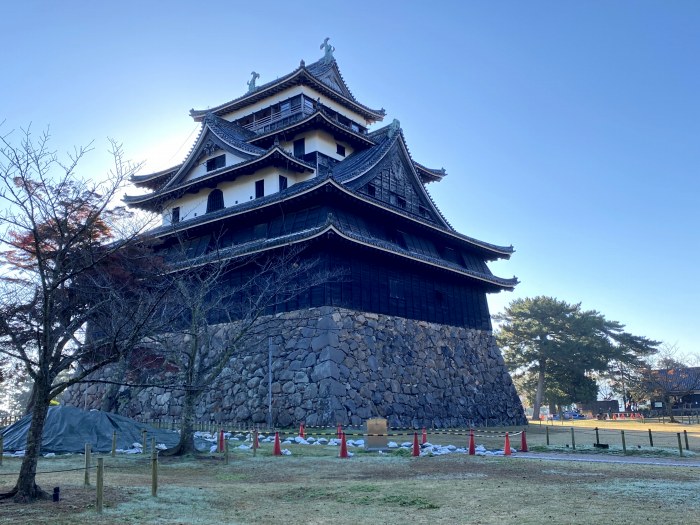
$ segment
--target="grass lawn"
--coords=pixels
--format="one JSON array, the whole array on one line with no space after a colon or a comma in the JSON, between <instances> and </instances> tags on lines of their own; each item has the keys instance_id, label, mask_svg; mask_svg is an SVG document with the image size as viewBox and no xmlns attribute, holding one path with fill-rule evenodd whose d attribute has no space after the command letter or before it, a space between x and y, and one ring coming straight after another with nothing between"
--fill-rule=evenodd
<instances>
[{"instance_id":1,"label":"grass lawn","mask_svg":"<svg viewBox=\"0 0 700 525\"><path fill-rule=\"evenodd\" d=\"M0 500L0 524L110 524L141 523L175 524L248 523L427 523L520 524L563 523L571 524L690 523L700 511L700 499L694 496L700 488L700 468L640 465L577 463L455 454L446 456L413 458L402 455L359 452L349 459L337 459L338 447L290 445L292 456L272 457L270 444L265 444L255 458L250 451L233 450L231 462L226 466L219 456L181 459L161 458L158 497L151 497L149 461L138 456L105 457L105 513L95 514L95 474L92 470L92 485L84 488L82 470L37 476L43 489L61 486L62 501L23 506ZM79 455L41 459L39 471L80 468L85 460ZM8 490L14 484L21 460L6 457L0 471L0 491ZM432 441L459 444L453 436L429 436ZM541 435L531 426L529 435L539 442Z\"/></svg>"}]
</instances>

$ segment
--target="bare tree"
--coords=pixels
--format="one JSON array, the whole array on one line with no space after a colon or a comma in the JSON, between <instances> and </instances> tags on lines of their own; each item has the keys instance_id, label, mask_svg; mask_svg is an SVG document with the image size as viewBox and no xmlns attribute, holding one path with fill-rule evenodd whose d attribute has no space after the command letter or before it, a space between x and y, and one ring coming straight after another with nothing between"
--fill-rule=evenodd
<instances>
[{"instance_id":1,"label":"bare tree","mask_svg":"<svg viewBox=\"0 0 700 525\"><path fill-rule=\"evenodd\" d=\"M671 422L676 422L673 407L675 402L700 389L700 367L691 367L679 357L677 345L664 344L654 360L641 369L635 387L638 392L652 400L660 400L663 405L663 413L668 416Z\"/></svg>"},{"instance_id":2,"label":"bare tree","mask_svg":"<svg viewBox=\"0 0 700 525\"><path fill-rule=\"evenodd\" d=\"M66 388L130 351L147 332L164 291L149 285L157 281L146 277L154 265L149 250L138 240L136 231L125 237L115 238L116 225L125 215L124 209L110 208L111 202L135 167L124 161L121 146L111 141L115 167L104 182L91 183L76 176L76 167L90 148L80 148L62 159L48 148L49 136L45 133L35 140L28 128L22 131L16 144L10 132L0 138L0 354L19 363L32 381L31 405L32 415L26 450L16 486L2 497L14 497L16 501L27 502L46 496L35 481L44 425L50 401ZM78 362L86 365L71 376Z\"/></svg>"},{"instance_id":3,"label":"bare tree","mask_svg":"<svg viewBox=\"0 0 700 525\"><path fill-rule=\"evenodd\" d=\"M169 454L178 455L195 453L193 440L196 404L218 379L238 351L258 344L263 326L279 306L294 299L311 288L341 275L321 267L318 260L301 258L302 248L288 248L271 255L230 258L225 250L216 250L198 260L188 260L185 264L188 268L173 268L171 294L168 300L168 316L174 329L151 338L153 355L163 356L165 366L177 371L175 380L160 386L184 392L179 444Z\"/></svg>"}]
</instances>

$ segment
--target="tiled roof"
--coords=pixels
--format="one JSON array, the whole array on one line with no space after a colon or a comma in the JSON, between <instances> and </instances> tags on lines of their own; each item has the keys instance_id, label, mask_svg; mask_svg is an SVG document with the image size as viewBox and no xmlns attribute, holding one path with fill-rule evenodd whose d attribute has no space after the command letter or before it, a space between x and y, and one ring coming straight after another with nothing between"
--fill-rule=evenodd
<instances>
[{"instance_id":1,"label":"tiled roof","mask_svg":"<svg viewBox=\"0 0 700 525\"><path fill-rule=\"evenodd\" d=\"M428 168L423 165L419 163L414 161L414 165L417 170L429 179L429 181L438 181L447 175L447 174L444 168L436 169L432 168Z\"/></svg>"},{"instance_id":2,"label":"tiled roof","mask_svg":"<svg viewBox=\"0 0 700 525\"><path fill-rule=\"evenodd\" d=\"M671 394L683 394L695 391L700 391L700 367L690 367L686 368L679 368L652 370L651 372L650 385L652 389L663 390Z\"/></svg>"},{"instance_id":3,"label":"tiled roof","mask_svg":"<svg viewBox=\"0 0 700 525\"><path fill-rule=\"evenodd\" d=\"M224 142L237 149L256 155L260 155L264 153L264 149L248 143L247 141L254 137L255 133L246 129L235 123L227 121L209 112L205 117L203 122L203 126L207 127L218 137Z\"/></svg>"},{"instance_id":4,"label":"tiled roof","mask_svg":"<svg viewBox=\"0 0 700 525\"><path fill-rule=\"evenodd\" d=\"M208 113L223 114L245 106L271 94L266 92L272 91L288 82L292 85L301 79L300 75L308 75L309 79L315 80L337 95L350 102L364 113L378 121L386 114L383 109L378 110L370 108L358 102L344 83L336 62L332 60L329 64L324 64L322 59L308 66L302 65L290 73L274 80L256 87L256 89L232 100L207 110L191 110L190 115L198 121ZM329 68L334 68L342 85L332 81Z\"/></svg>"},{"instance_id":5,"label":"tiled roof","mask_svg":"<svg viewBox=\"0 0 700 525\"><path fill-rule=\"evenodd\" d=\"M290 122L283 126L261 134L254 137L250 142L262 142L283 132L287 133L291 131L293 133L296 127L305 125L310 122L320 123L341 130L351 136L354 140L359 142L364 145L370 145L375 143L367 134L361 133L342 123L329 117L324 107L320 106L317 110L310 114L306 114L300 113L297 118L293 118Z\"/></svg>"},{"instance_id":6,"label":"tiled roof","mask_svg":"<svg viewBox=\"0 0 700 525\"><path fill-rule=\"evenodd\" d=\"M303 160L293 156L284 150L278 145L274 145L261 155L234 165L226 166L210 172L203 176L168 187L160 191L145 195L137 196L130 196L126 195L123 199L125 203L136 206L145 205L150 202L155 202L162 199L167 195L172 195L168 198L173 198L172 194L182 194L192 187L203 186L207 186L212 184L227 175L250 167L256 163L264 162L268 159L276 155L280 155L287 159L288 163L292 163L311 171L315 171L315 166L308 163ZM260 198L254 202L261 203Z\"/></svg>"},{"instance_id":7,"label":"tiled roof","mask_svg":"<svg viewBox=\"0 0 700 525\"><path fill-rule=\"evenodd\" d=\"M248 201L213 212L180 222L176 225L163 225L148 232L155 236L167 235L174 232L190 228L214 220L222 219L232 215L236 215L273 203L281 201L310 189L325 182L325 177L315 177L290 186L285 190L267 195L263 197Z\"/></svg>"},{"instance_id":8,"label":"tiled roof","mask_svg":"<svg viewBox=\"0 0 700 525\"><path fill-rule=\"evenodd\" d=\"M344 183L357 177L365 173L383 158L395 141L397 137L391 137L387 134L377 134L376 132L368 135L371 140L375 141L376 145L361 151L356 151L335 166L333 172L333 179L341 183ZM388 128L388 126L380 129Z\"/></svg>"},{"instance_id":9,"label":"tiled roof","mask_svg":"<svg viewBox=\"0 0 700 525\"><path fill-rule=\"evenodd\" d=\"M390 242L372 235L366 230L362 231L352 227L352 222L338 220L334 213L328 213L325 218L318 221L314 224L306 224L298 231L285 232L272 238L263 238L227 247L218 247L215 254L202 256L189 260L185 263L188 267L207 263L211 258L234 258L261 251L273 249L277 247L311 239L329 231L333 231L351 242L356 242L420 262L426 263L459 273L463 275L495 286L499 288L512 289L518 283L517 279L506 279L494 276L490 273L475 271L437 257L408 250Z\"/></svg>"},{"instance_id":10,"label":"tiled roof","mask_svg":"<svg viewBox=\"0 0 700 525\"><path fill-rule=\"evenodd\" d=\"M248 143L248 141L257 135L253 132L246 129L236 123L228 121L217 116L212 113L208 113L204 119L203 124L207 126L223 141L232 146L256 155L260 155L266 152L264 149Z\"/></svg>"}]
</instances>

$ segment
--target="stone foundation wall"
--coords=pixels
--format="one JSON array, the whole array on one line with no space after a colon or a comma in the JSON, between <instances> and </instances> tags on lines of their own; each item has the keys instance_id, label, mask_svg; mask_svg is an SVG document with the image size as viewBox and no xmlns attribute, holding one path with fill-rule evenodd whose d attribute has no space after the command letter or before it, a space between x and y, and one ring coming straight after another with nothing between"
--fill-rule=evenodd
<instances>
[{"instance_id":1,"label":"stone foundation wall","mask_svg":"<svg viewBox=\"0 0 700 525\"><path fill-rule=\"evenodd\" d=\"M245 424L268 422L268 352L272 350L272 424L280 427L296 425L303 421L310 426L344 424L360 425L370 417L387 417L391 426L452 427L470 425L520 425L526 422L521 404L492 333L389 316L324 307L277 315L269 321L259 343L236 355L214 386L202 396L195 412L200 419ZM139 388L122 386L118 395L118 412L127 416L153 419L179 417L182 405L182 393L153 387ZM103 384L82 384L67 391L62 401L79 407L100 408L106 388ZM104 370L100 377L109 377L110 371Z\"/></svg>"}]
</instances>

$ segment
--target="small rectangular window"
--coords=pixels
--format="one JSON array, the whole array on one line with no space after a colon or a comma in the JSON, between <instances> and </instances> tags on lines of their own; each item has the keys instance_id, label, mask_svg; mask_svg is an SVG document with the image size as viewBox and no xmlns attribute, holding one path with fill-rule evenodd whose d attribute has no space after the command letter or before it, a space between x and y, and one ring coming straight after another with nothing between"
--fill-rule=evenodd
<instances>
[{"instance_id":1,"label":"small rectangular window","mask_svg":"<svg viewBox=\"0 0 700 525\"><path fill-rule=\"evenodd\" d=\"M346 150L344 146L340 144L337 144L336 153L341 156L344 157L345 157L346 153Z\"/></svg>"},{"instance_id":2,"label":"small rectangular window","mask_svg":"<svg viewBox=\"0 0 700 525\"><path fill-rule=\"evenodd\" d=\"M225 155L220 155L218 156L207 160L206 165L206 170L207 172L216 170L221 168L225 166Z\"/></svg>"},{"instance_id":3,"label":"small rectangular window","mask_svg":"<svg viewBox=\"0 0 700 525\"><path fill-rule=\"evenodd\" d=\"M295 140L293 143L294 152L294 156L301 158L305 155L305 139L301 139Z\"/></svg>"},{"instance_id":4,"label":"small rectangular window","mask_svg":"<svg viewBox=\"0 0 700 525\"><path fill-rule=\"evenodd\" d=\"M174 224L178 223L180 220L180 207L175 207L172 209L171 216L171 223Z\"/></svg>"},{"instance_id":5,"label":"small rectangular window","mask_svg":"<svg viewBox=\"0 0 700 525\"><path fill-rule=\"evenodd\" d=\"M359 133L360 130L359 125L353 122L351 122L350 126L352 130Z\"/></svg>"},{"instance_id":6,"label":"small rectangular window","mask_svg":"<svg viewBox=\"0 0 700 525\"><path fill-rule=\"evenodd\" d=\"M259 180L255 182L255 198L259 198L264 197L265 194L264 189L264 180Z\"/></svg>"},{"instance_id":7,"label":"small rectangular window","mask_svg":"<svg viewBox=\"0 0 700 525\"><path fill-rule=\"evenodd\" d=\"M369 184L367 187L367 194L372 197L375 197L376 195L376 188L373 184Z\"/></svg>"},{"instance_id":8,"label":"small rectangular window","mask_svg":"<svg viewBox=\"0 0 700 525\"><path fill-rule=\"evenodd\" d=\"M279 191L281 191L287 189L288 185L288 180L286 176L279 175Z\"/></svg>"},{"instance_id":9,"label":"small rectangular window","mask_svg":"<svg viewBox=\"0 0 700 525\"><path fill-rule=\"evenodd\" d=\"M405 199L403 197L397 196L397 204L399 208L405 209L407 204Z\"/></svg>"},{"instance_id":10,"label":"small rectangular window","mask_svg":"<svg viewBox=\"0 0 700 525\"><path fill-rule=\"evenodd\" d=\"M390 278L389 281L389 294L390 298L394 298L396 299L400 298L400 289L399 280L397 279Z\"/></svg>"}]
</instances>

